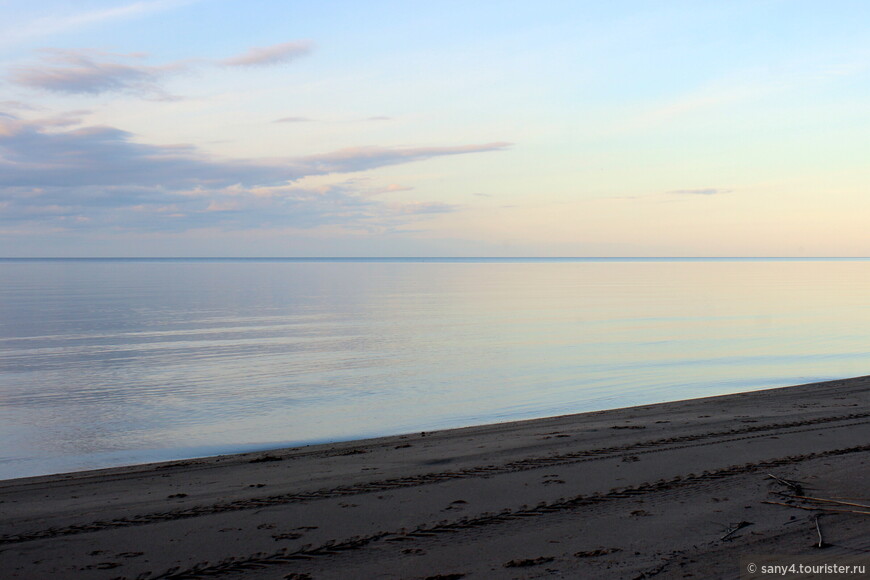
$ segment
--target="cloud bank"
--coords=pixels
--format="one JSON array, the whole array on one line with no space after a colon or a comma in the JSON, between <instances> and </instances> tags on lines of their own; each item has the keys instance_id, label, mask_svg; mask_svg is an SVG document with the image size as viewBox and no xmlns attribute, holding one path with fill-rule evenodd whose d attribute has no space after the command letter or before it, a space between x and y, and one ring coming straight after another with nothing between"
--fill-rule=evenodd
<instances>
[{"instance_id":1,"label":"cloud bank","mask_svg":"<svg viewBox=\"0 0 870 580\"><path fill-rule=\"evenodd\" d=\"M190 145L158 146L132 142L132 134L109 126L78 126L78 119L68 116L26 121L12 114L0 114L0 222L5 224L34 223L64 228L108 228L181 231L206 227L235 228L341 226L352 228L398 227L421 215L454 210L451 205L429 202L388 202L378 199L378 194L402 189L380 189L349 181L328 186L305 186L305 178L364 171L390 165L420 161L436 157L503 150L510 145L503 142L456 146L401 148L377 147L352 148L304 157L276 159L224 159L212 157Z\"/></svg>"}]
</instances>

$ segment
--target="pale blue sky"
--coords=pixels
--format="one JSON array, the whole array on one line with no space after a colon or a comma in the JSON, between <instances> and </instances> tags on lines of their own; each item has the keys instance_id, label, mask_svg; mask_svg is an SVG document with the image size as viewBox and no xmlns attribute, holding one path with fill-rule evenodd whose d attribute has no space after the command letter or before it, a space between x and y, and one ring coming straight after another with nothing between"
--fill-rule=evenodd
<instances>
[{"instance_id":1,"label":"pale blue sky","mask_svg":"<svg viewBox=\"0 0 870 580\"><path fill-rule=\"evenodd\" d=\"M870 4L862 1L734 1L342 2L178 0L0 2L0 256L562 255L567 256L870 255L863 217L870 212L866 153L870 148Z\"/></svg>"}]
</instances>

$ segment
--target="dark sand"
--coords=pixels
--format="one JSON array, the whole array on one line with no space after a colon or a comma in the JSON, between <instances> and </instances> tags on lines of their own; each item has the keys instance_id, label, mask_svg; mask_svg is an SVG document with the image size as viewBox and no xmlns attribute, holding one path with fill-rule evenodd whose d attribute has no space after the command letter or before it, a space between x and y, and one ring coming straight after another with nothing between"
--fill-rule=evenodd
<instances>
[{"instance_id":1,"label":"dark sand","mask_svg":"<svg viewBox=\"0 0 870 580\"><path fill-rule=\"evenodd\" d=\"M70 579L149 578L387 579L592 578L740 578L740 559L749 555L803 555L824 563L864 563L870 573L870 508L845 504L870 505L870 377L545 419L351 442L0 482L0 578ZM786 497L798 495L832 500L836 503ZM819 530L827 547L818 549Z\"/></svg>"}]
</instances>

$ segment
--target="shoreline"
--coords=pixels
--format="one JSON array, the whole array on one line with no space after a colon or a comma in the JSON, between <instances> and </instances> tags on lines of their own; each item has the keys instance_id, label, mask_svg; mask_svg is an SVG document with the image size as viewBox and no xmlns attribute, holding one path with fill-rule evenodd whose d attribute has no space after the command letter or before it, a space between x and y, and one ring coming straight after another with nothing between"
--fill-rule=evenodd
<instances>
[{"instance_id":1,"label":"shoreline","mask_svg":"<svg viewBox=\"0 0 870 580\"><path fill-rule=\"evenodd\" d=\"M176 464L187 465L191 462L208 462L238 458L255 457L262 454L280 453L298 451L314 451L371 442L373 444L383 441L387 442L417 435L418 431L382 435L358 436L333 440L329 439L295 443L273 442L213 445L204 445L194 448L200 451L201 455L183 453L174 458L137 460L100 467L85 467L62 471L10 477L0 477L0 486L12 482L60 478L68 479L78 475L88 476L140 470L163 469ZM437 433L446 434L465 430L484 431L491 428L521 426L528 423L549 421L570 422L586 417L609 413L625 412L632 409L649 409L695 401L704 401L749 394L755 392L764 392L790 389L792 393L797 389L819 385L864 379L870 380L870 375L826 380L794 385L781 385L748 391L711 395L687 399L681 399L570 413L562 415L503 420L495 422L433 429L425 432L430 435ZM174 455L177 449L152 449L154 455ZM227 451L216 451L222 448L231 448ZM216 447L215 452L205 451Z\"/></svg>"},{"instance_id":2,"label":"shoreline","mask_svg":"<svg viewBox=\"0 0 870 580\"><path fill-rule=\"evenodd\" d=\"M457 578L594 577L637 578L656 570L660 577L694 572L696 577L739 577L738 558L746 554L818 555L811 548L816 529L806 518L819 514L830 548L822 553L830 563L870 551L870 516L762 503L800 503L781 495L797 495L780 481L801 481L807 496L860 498L855 503L870 505L870 377L855 378L619 409L421 433L0 481L0 567L14 578L194 578L243 572L245 578Z\"/></svg>"}]
</instances>

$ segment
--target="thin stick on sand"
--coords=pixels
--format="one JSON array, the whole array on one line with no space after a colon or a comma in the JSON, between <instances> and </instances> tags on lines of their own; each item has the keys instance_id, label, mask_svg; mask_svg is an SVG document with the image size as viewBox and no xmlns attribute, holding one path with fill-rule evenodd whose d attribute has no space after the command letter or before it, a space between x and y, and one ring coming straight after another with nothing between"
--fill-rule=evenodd
<instances>
[{"instance_id":1,"label":"thin stick on sand","mask_svg":"<svg viewBox=\"0 0 870 580\"><path fill-rule=\"evenodd\" d=\"M733 525L725 535L720 538L720 540L725 540L741 529L753 524L750 523L752 522L742 521Z\"/></svg>"},{"instance_id":2,"label":"thin stick on sand","mask_svg":"<svg viewBox=\"0 0 870 580\"><path fill-rule=\"evenodd\" d=\"M843 505L857 507L866 508L870 509L870 505L841 501L833 499L819 498L807 496L794 495L785 497L791 497L789 498L808 500L819 502L831 503L839 505Z\"/></svg>"},{"instance_id":3,"label":"thin stick on sand","mask_svg":"<svg viewBox=\"0 0 870 580\"><path fill-rule=\"evenodd\" d=\"M768 473L768 477L773 479L782 484L795 491L795 493L802 494L803 490L802 486L798 483L786 480L773 475Z\"/></svg>"},{"instance_id":4,"label":"thin stick on sand","mask_svg":"<svg viewBox=\"0 0 870 580\"><path fill-rule=\"evenodd\" d=\"M824 544L822 535L819 523L819 517L817 514L814 519L816 528L818 535L819 539L818 544L818 548L820 549L824 547Z\"/></svg>"},{"instance_id":5,"label":"thin stick on sand","mask_svg":"<svg viewBox=\"0 0 870 580\"><path fill-rule=\"evenodd\" d=\"M819 506L813 507L790 504L781 502L763 501L762 503L782 506L810 511L821 511L837 513L848 513L870 515L870 511L845 510L820 507Z\"/></svg>"}]
</instances>

